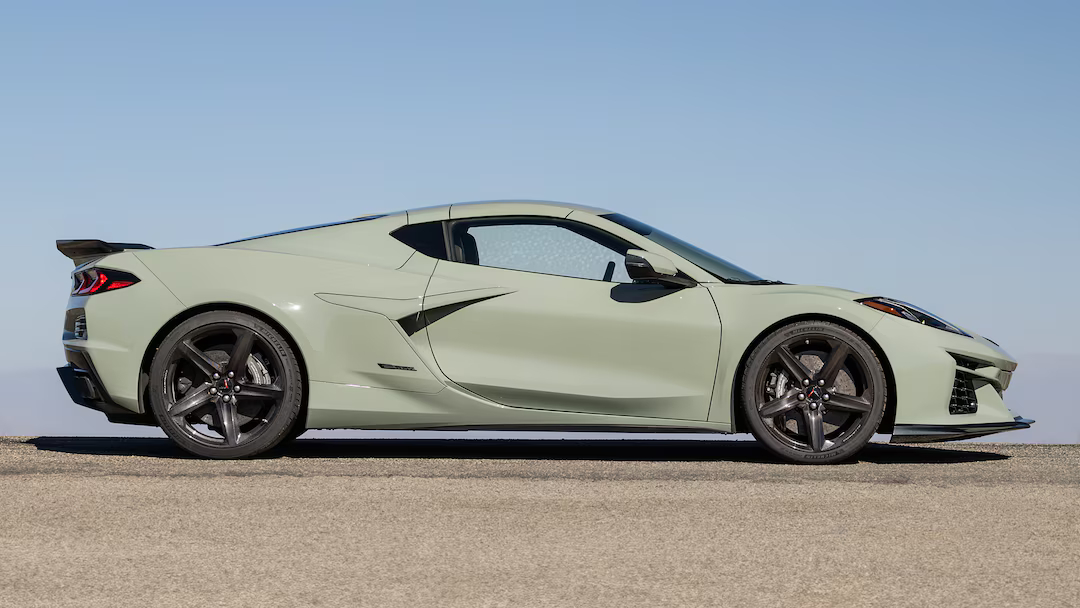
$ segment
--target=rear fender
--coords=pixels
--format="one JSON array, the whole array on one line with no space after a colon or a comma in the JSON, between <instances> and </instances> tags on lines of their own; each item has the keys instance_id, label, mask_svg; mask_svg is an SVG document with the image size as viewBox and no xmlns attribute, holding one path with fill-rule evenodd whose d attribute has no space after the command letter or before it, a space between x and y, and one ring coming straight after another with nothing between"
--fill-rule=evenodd
<instances>
[{"instance_id":1,"label":"rear fender","mask_svg":"<svg viewBox=\"0 0 1080 608\"><path fill-rule=\"evenodd\" d=\"M271 252L224 248L142 251L139 256L168 285L187 310L194 307L212 309L214 305L237 306L253 309L267 316L288 333L304 357L310 381L360 385L432 393L443 387L400 327L396 319L417 314L434 262L407 264L400 270Z\"/></svg>"}]
</instances>

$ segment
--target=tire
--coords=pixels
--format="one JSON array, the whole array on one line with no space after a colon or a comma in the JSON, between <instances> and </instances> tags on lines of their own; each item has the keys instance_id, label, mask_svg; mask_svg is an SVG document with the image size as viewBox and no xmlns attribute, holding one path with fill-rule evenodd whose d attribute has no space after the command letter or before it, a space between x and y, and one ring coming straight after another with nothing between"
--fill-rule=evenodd
<instances>
[{"instance_id":1,"label":"tire","mask_svg":"<svg viewBox=\"0 0 1080 608\"><path fill-rule=\"evenodd\" d=\"M199 314L181 323L165 337L154 356L150 370L150 405L158 424L177 445L189 453L205 458L226 459L251 457L275 447L297 430L304 385L296 354L277 330L255 317L234 311L213 311Z\"/></svg>"},{"instance_id":2,"label":"tire","mask_svg":"<svg viewBox=\"0 0 1080 608\"><path fill-rule=\"evenodd\" d=\"M743 411L754 437L767 449L785 460L796 463L830 464L851 459L864 448L878 428L884 414L888 387L882 364L872 347L856 333L838 324L822 321L794 322L776 330L757 345L748 357L741 385Z\"/></svg>"},{"instance_id":3,"label":"tire","mask_svg":"<svg viewBox=\"0 0 1080 608\"><path fill-rule=\"evenodd\" d=\"M289 441L295 440L302 436L308 429L304 425L302 420L298 419L296 423L292 429L287 433L286 440Z\"/></svg>"}]
</instances>

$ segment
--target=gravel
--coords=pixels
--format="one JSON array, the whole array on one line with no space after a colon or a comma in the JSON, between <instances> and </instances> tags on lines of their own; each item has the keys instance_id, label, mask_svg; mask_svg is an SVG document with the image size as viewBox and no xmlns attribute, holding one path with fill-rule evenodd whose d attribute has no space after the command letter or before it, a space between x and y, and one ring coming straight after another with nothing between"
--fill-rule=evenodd
<instances>
[{"instance_id":1,"label":"gravel","mask_svg":"<svg viewBox=\"0 0 1080 608\"><path fill-rule=\"evenodd\" d=\"M41 437L0 439L0 606L621 606L773 606L826 604L854 606L1080 606L1080 446L971 443L924 447L872 444L854 464L800 467L777 462L751 442L611 440L299 440L267 459L221 462L190 459L162 439Z\"/></svg>"}]
</instances>

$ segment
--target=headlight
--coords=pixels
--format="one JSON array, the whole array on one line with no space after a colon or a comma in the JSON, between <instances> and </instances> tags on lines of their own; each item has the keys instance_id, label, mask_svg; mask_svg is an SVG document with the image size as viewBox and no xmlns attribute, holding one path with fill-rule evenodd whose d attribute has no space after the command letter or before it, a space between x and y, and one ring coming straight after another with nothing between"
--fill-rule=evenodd
<instances>
[{"instance_id":1,"label":"headlight","mask_svg":"<svg viewBox=\"0 0 1080 608\"><path fill-rule=\"evenodd\" d=\"M972 336L954 325L935 315L916 306L900 301L879 297L858 300L860 303L889 314L925 325L967 337Z\"/></svg>"}]
</instances>

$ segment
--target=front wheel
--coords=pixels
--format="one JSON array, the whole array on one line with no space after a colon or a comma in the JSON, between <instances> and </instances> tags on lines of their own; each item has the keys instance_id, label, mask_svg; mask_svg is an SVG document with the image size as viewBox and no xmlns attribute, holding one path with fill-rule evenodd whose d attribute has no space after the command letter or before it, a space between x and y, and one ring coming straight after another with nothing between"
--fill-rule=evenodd
<instances>
[{"instance_id":1,"label":"front wheel","mask_svg":"<svg viewBox=\"0 0 1080 608\"><path fill-rule=\"evenodd\" d=\"M887 396L887 383L881 363L874 351L861 337L845 327L830 322L806 321L789 324L773 332L754 349L747 361L742 387L744 413L754 436L769 450L787 460L799 463L833 463L851 458L868 443L882 420Z\"/></svg>"},{"instance_id":2,"label":"front wheel","mask_svg":"<svg viewBox=\"0 0 1080 608\"><path fill-rule=\"evenodd\" d=\"M151 408L160 426L173 441L190 453L207 458L240 458L253 456L277 446L294 431L301 408L303 386L297 356L276 330L257 318L233 311L214 311L197 315L181 323L163 340L151 364L150 395Z\"/></svg>"}]
</instances>

